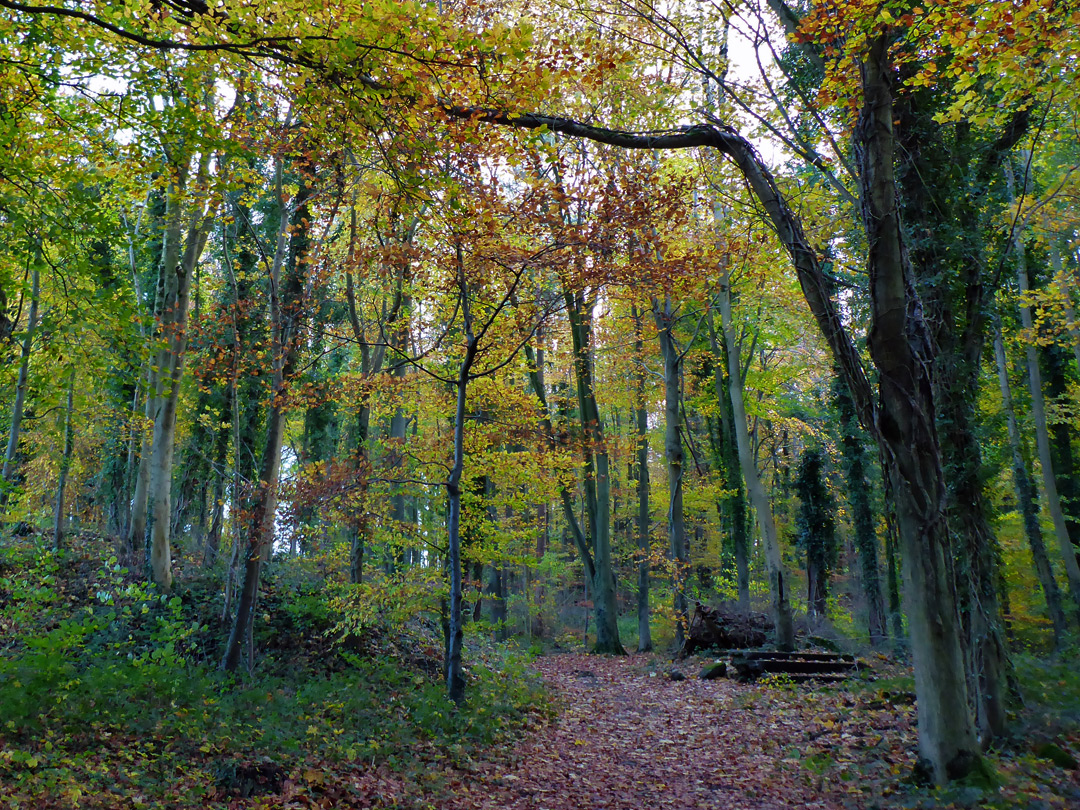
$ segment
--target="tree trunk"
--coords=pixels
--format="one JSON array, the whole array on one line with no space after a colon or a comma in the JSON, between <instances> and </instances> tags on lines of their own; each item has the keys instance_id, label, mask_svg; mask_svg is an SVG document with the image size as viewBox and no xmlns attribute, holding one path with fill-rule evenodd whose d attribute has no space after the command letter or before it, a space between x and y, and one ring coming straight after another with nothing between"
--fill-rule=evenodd
<instances>
[{"instance_id":1,"label":"tree trunk","mask_svg":"<svg viewBox=\"0 0 1080 810\"><path fill-rule=\"evenodd\" d=\"M4 488L1 503L6 499L17 464L18 447L28 385L28 378L30 359L33 348L33 341L37 325L40 289L40 276L41 246L39 241L36 251L36 259L33 265L31 297L28 315L27 327L23 340L9 435L2 471L2 476Z\"/></svg>"},{"instance_id":2,"label":"tree trunk","mask_svg":"<svg viewBox=\"0 0 1080 810\"><path fill-rule=\"evenodd\" d=\"M454 423L453 462L446 484L449 502L448 539L450 578L450 602L446 673L448 696L458 706L465 700L465 682L462 665L463 639L464 635L462 616L463 582L460 527L461 519L461 483L464 466L464 439L467 387L479 344L474 332L467 284L459 246L458 252L459 268L459 291L465 327L466 344L456 383L456 402Z\"/></svg>"},{"instance_id":3,"label":"tree trunk","mask_svg":"<svg viewBox=\"0 0 1080 810\"><path fill-rule=\"evenodd\" d=\"M1076 365L1076 370L1080 373L1080 324L1078 324L1073 303L1073 285L1064 270L1060 244L1066 237L1060 236L1052 236L1049 240L1049 253L1054 279L1054 283L1060 286L1060 296L1063 303L1063 311L1067 329L1071 339L1071 348Z\"/></svg>"},{"instance_id":4,"label":"tree trunk","mask_svg":"<svg viewBox=\"0 0 1080 810\"><path fill-rule=\"evenodd\" d=\"M281 392L268 409L267 432L257 489L249 498L246 511L251 515L248 524L248 542L244 557L244 571L237 610L221 666L224 671L231 672L237 669L241 659L245 641L248 637L252 627L257 594L264 557L264 547L273 543L274 516L276 509L276 493L285 423L285 416ZM280 385L275 385L275 391L280 393ZM249 660L249 669L253 663Z\"/></svg>"},{"instance_id":5,"label":"tree trunk","mask_svg":"<svg viewBox=\"0 0 1080 810\"><path fill-rule=\"evenodd\" d=\"M282 206L282 220L271 275L270 309L272 329L273 384L257 490L252 494L244 511L251 516L248 524L243 581L236 613L221 666L224 671L235 671L239 665L245 640L250 639L262 566L270 557L273 541L282 445L286 421L287 387L292 378L298 355L299 332L304 311L304 293L311 216L309 201L313 193L307 177L302 176L294 201L295 207L290 217L280 192L281 168L278 164L279 196ZM285 278L279 276L284 261L286 268ZM249 668L252 663L249 644Z\"/></svg>"},{"instance_id":6,"label":"tree trunk","mask_svg":"<svg viewBox=\"0 0 1080 810\"><path fill-rule=\"evenodd\" d=\"M944 478L936 426L932 378L933 352L904 247L894 175L895 143L888 39L882 35L873 41L860 67L864 99L855 136L860 175L863 216L869 247L869 272L873 320L869 349L880 374L880 407L877 424L895 500L903 563L905 599L915 662L920 748L938 784L965 775L979 762L974 722L969 712L962 639L950 563L952 552L946 519Z\"/></svg>"},{"instance_id":7,"label":"tree trunk","mask_svg":"<svg viewBox=\"0 0 1080 810\"><path fill-rule=\"evenodd\" d=\"M205 212L197 208L192 212L181 256L182 203L183 185L170 187L167 201L165 242L162 259L166 280L165 307L160 311L165 344L157 356L157 376L160 388L160 397L157 402L150 453L145 538L150 580L167 593L171 590L173 577L171 567L171 489L176 430L176 417L187 342L187 323L192 279L212 224L212 209ZM208 174L209 156L204 156L198 172L198 185L202 184Z\"/></svg>"},{"instance_id":8,"label":"tree trunk","mask_svg":"<svg viewBox=\"0 0 1080 810\"><path fill-rule=\"evenodd\" d=\"M1025 344L1025 354L1031 403L1031 415L1035 430L1037 448L1048 511L1051 517L1066 573L1075 612L1076 619L1080 624L1080 568L1070 536L1064 511L1058 490L1044 400L1042 374L1039 363L1037 346L1028 340ZM1025 248L1021 236L1017 232L1013 247L1015 253L1019 293L1021 324L1029 334L1034 328L1032 312L1026 302L1030 287L1027 269ZM1011 179L1011 169L1006 165L1006 178Z\"/></svg>"},{"instance_id":9,"label":"tree trunk","mask_svg":"<svg viewBox=\"0 0 1080 810\"><path fill-rule=\"evenodd\" d=\"M635 332L635 402L634 406L636 441L636 463L634 473L637 492L637 514L636 518L637 542L640 559L638 565L638 599L637 603L638 623L638 652L644 652L653 650L651 631L649 597L651 540L650 525L650 480L648 464L649 447L648 434L648 415L646 399L646 371L644 365L644 352L641 314L635 306L631 306Z\"/></svg>"},{"instance_id":10,"label":"tree trunk","mask_svg":"<svg viewBox=\"0 0 1080 810\"><path fill-rule=\"evenodd\" d=\"M1074 554L1080 564L1080 483L1073 446L1074 425L1067 418L1057 417L1049 427L1053 468L1061 507ZM1075 405L1076 400L1069 388L1068 364L1063 346L1052 344L1039 347L1040 361L1043 367L1045 388L1044 397L1052 403L1057 410L1066 412Z\"/></svg>"},{"instance_id":11,"label":"tree trunk","mask_svg":"<svg viewBox=\"0 0 1080 810\"><path fill-rule=\"evenodd\" d=\"M1043 591L1054 632L1055 649L1060 649L1067 629L1060 591L1050 563L1042 535L1035 495L1035 487L1024 458L1022 440L1013 406L1006 354L999 321L996 325L994 340L995 356L1003 409L1007 423L1011 454L1014 487L1035 569Z\"/></svg>"},{"instance_id":12,"label":"tree trunk","mask_svg":"<svg viewBox=\"0 0 1080 810\"><path fill-rule=\"evenodd\" d=\"M392 574L403 561L403 533L407 522L405 485L401 480L392 482L392 492L390 500L390 519L395 530L396 540L388 551L385 563L387 572ZM391 477L404 477L404 450L407 434L408 420L404 407L400 404L395 407L390 424L389 443L391 448L388 459ZM395 332L393 339L395 347L395 362L390 371L395 383L395 389L400 397L403 393L409 366L400 358L408 351L408 318ZM403 309L407 314L412 301L406 295L403 299Z\"/></svg>"},{"instance_id":13,"label":"tree trunk","mask_svg":"<svg viewBox=\"0 0 1080 810\"><path fill-rule=\"evenodd\" d=\"M354 456L357 477L356 516L350 540L350 582L357 584L363 581L364 559L371 529L367 514L367 504L371 475L371 414L371 390L365 385L361 391L356 417L357 421ZM386 348L383 344L370 348L365 328L360 319L352 273L347 271L345 277L349 320L354 339L360 348L362 380L369 382L382 374ZM391 327L396 321L404 301L401 289L397 289L388 311L384 302L382 326ZM350 264L354 264L357 239L355 202L350 217Z\"/></svg>"},{"instance_id":14,"label":"tree trunk","mask_svg":"<svg viewBox=\"0 0 1080 810\"><path fill-rule=\"evenodd\" d=\"M725 376L724 366L729 363L726 345L720 344L711 308L707 314L713 370L715 392L719 405L721 426L719 464L723 471L725 489L734 492L730 497L730 529L735 562L738 605L744 611L750 611L749 579L749 539L747 535L746 503L743 477L733 425L732 402Z\"/></svg>"},{"instance_id":15,"label":"tree trunk","mask_svg":"<svg viewBox=\"0 0 1080 810\"><path fill-rule=\"evenodd\" d=\"M135 476L131 510L126 541L128 553L134 555L145 538L150 474L150 450L153 433L147 433L144 429L139 431L140 437L137 442L139 447L137 469ZM147 385L143 408L144 421L153 424L159 392L157 385L158 376L154 371L154 364L152 358L147 365ZM133 435L132 450L137 441Z\"/></svg>"},{"instance_id":16,"label":"tree trunk","mask_svg":"<svg viewBox=\"0 0 1080 810\"><path fill-rule=\"evenodd\" d=\"M65 501L64 496L74 448L74 430L73 426L74 410L74 396L76 376L76 368L73 364L69 371L69 379L65 415L65 426L63 455L60 465L54 510L54 550L60 550L64 533Z\"/></svg>"},{"instance_id":17,"label":"tree trunk","mask_svg":"<svg viewBox=\"0 0 1080 810\"><path fill-rule=\"evenodd\" d=\"M744 405L739 349L736 343L732 318L730 282L726 257L721 257L721 277L718 299L728 364L728 392L732 407L733 423L742 474L752 503L757 514L766 556L777 647L784 652L795 649L795 637L792 613L788 592L789 584L783 565L777 532L770 503L763 487L753 458Z\"/></svg>"},{"instance_id":18,"label":"tree trunk","mask_svg":"<svg viewBox=\"0 0 1080 810\"><path fill-rule=\"evenodd\" d=\"M667 295L662 309L657 299L653 299L653 312L657 327L663 365L663 375L665 390L665 453L667 464L669 500L668 505L668 522L669 550L673 568L672 581L676 627L676 648L681 649L685 641L689 620L685 590L689 564L686 540L683 504L683 477L684 453L679 428L680 383L682 359L672 331L674 315L671 299Z\"/></svg>"},{"instance_id":19,"label":"tree trunk","mask_svg":"<svg viewBox=\"0 0 1080 810\"><path fill-rule=\"evenodd\" d=\"M591 307L584 296L567 291L564 295L570 322L579 416L584 435L586 512L591 536L594 572L592 586L597 639L594 651L600 653L626 654L619 639L616 593L611 551L610 516L611 509L609 460L595 393L592 371L592 342Z\"/></svg>"}]
</instances>

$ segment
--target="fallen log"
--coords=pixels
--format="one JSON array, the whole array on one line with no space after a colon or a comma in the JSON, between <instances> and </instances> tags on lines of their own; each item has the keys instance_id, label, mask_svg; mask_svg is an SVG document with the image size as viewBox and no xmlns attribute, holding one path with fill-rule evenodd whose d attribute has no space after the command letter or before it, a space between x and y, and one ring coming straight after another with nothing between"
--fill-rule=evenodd
<instances>
[{"instance_id":1,"label":"fallen log","mask_svg":"<svg viewBox=\"0 0 1080 810\"><path fill-rule=\"evenodd\" d=\"M769 634L773 629L773 624L766 615L724 607L712 607L696 601L694 612L688 627L684 643L679 652L680 659L701 650L710 649L726 650L760 646L766 643Z\"/></svg>"}]
</instances>

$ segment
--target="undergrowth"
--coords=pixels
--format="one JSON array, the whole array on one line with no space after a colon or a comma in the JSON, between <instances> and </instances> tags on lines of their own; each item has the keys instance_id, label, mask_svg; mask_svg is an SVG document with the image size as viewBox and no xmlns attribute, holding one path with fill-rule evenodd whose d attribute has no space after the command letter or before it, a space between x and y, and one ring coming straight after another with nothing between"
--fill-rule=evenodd
<instances>
[{"instance_id":1,"label":"undergrowth","mask_svg":"<svg viewBox=\"0 0 1080 810\"><path fill-rule=\"evenodd\" d=\"M177 595L161 595L111 558L103 541L87 541L71 552L51 553L28 543L0 548L0 807L205 806L278 788L283 780L308 775L316 790L327 769L420 769L426 763L467 758L471 752L502 740L543 713L544 696L537 682L525 673L525 657L499 645L471 643L468 702L460 708L448 703L441 677L441 642L434 620L419 618L405 628L370 627L362 635L343 638L333 633L334 617L318 591L276 587L272 574L260 599L255 670L235 677L217 669L226 627L220 616L220 586L199 580ZM237 772L254 774L255 785L236 777Z\"/></svg>"}]
</instances>

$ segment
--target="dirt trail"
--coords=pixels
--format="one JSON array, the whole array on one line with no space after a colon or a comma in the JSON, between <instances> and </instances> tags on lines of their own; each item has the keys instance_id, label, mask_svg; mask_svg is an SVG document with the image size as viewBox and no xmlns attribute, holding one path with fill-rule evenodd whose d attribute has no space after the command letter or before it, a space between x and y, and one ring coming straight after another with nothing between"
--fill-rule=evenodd
<instances>
[{"instance_id":1,"label":"dirt trail","mask_svg":"<svg viewBox=\"0 0 1080 810\"><path fill-rule=\"evenodd\" d=\"M772 810L776 808L843 808L842 796L818 794L796 768L779 763L783 750L805 738L807 732L794 721L752 708L746 688L726 680L700 681L697 671L685 670L688 680L673 683L662 672L649 676L646 657L615 658L563 655L540 658L534 665L560 697L560 714L552 724L529 735L496 762L485 763L455 786L452 807L473 810L500 808L642 810L649 808Z\"/></svg>"}]
</instances>

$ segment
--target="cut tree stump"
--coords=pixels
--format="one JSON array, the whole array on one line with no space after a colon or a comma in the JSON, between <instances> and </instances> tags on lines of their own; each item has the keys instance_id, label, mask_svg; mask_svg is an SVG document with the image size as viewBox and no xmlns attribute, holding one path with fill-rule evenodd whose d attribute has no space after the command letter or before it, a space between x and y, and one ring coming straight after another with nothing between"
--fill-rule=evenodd
<instances>
[{"instance_id":1,"label":"cut tree stump","mask_svg":"<svg viewBox=\"0 0 1080 810\"><path fill-rule=\"evenodd\" d=\"M752 681L766 674L783 674L798 682L813 680L820 681L839 681L854 676L869 669L869 665L852 655L828 652L784 652L760 650L732 650L731 663L739 680L745 682Z\"/></svg>"}]
</instances>

